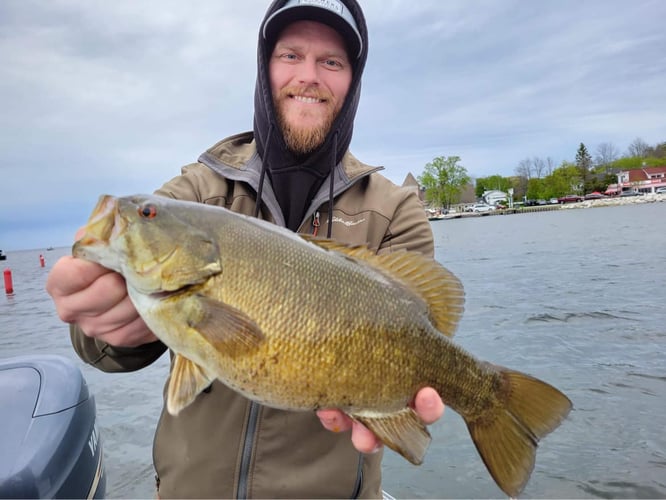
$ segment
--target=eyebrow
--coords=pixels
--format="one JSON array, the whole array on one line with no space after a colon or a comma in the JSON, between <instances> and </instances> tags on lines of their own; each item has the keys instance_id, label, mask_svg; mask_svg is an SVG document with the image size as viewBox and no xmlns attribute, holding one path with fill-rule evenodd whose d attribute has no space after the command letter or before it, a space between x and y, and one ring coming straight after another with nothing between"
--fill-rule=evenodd
<instances>
[{"instance_id":1,"label":"eyebrow","mask_svg":"<svg viewBox=\"0 0 666 500\"><path fill-rule=\"evenodd\" d=\"M281 41L277 41L273 50L274 51L279 49L286 50L291 50L297 52L302 52L305 50L303 44L293 43L289 43ZM349 58L345 49L331 49L326 52L325 57L334 57L342 59L349 61Z\"/></svg>"}]
</instances>

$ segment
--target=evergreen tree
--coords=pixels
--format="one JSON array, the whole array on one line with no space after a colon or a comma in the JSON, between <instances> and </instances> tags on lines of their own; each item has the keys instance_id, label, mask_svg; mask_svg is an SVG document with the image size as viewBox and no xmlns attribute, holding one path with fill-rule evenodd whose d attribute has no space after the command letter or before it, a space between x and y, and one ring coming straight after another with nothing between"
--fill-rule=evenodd
<instances>
[{"instance_id":1,"label":"evergreen tree","mask_svg":"<svg viewBox=\"0 0 666 500\"><path fill-rule=\"evenodd\" d=\"M592 165L592 159L590 155L587 150L586 146L581 142L576 154L576 165L580 173L581 178L585 192L587 192L590 185L591 177L590 173L590 169Z\"/></svg>"}]
</instances>

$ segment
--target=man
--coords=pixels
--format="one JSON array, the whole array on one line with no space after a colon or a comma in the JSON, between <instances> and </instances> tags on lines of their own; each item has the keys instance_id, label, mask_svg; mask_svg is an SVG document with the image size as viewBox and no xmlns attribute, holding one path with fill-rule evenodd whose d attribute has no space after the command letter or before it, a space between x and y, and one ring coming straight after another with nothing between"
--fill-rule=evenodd
<instances>
[{"instance_id":1,"label":"man","mask_svg":"<svg viewBox=\"0 0 666 500\"><path fill-rule=\"evenodd\" d=\"M296 231L321 234L349 244L364 244L381 253L405 248L433 255L432 235L425 214L416 196L391 184L372 168L355 159L348 151L367 52L367 32L363 14L355 0L275 0L270 6L260 29L255 100L254 131L223 139L156 192L160 195L222 206L234 211L263 218ZM163 410L155 437L154 456L159 497L380 497L380 443L371 432L336 409L321 410L315 414L275 410L247 400L216 381L175 418ZM130 302L121 276L97 265L65 257L55 265L46 284L61 318L71 324L72 343L82 359L105 371L131 371L147 366L164 353L166 347L149 331ZM427 424L439 419L444 404L434 390L425 387L415 396L415 409Z\"/></svg>"}]
</instances>

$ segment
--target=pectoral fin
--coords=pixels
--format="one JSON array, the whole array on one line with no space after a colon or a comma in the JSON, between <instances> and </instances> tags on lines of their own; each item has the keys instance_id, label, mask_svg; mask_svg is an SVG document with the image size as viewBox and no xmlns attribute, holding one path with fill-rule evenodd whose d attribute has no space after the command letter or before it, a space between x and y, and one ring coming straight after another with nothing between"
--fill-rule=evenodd
<instances>
[{"instance_id":1,"label":"pectoral fin","mask_svg":"<svg viewBox=\"0 0 666 500\"><path fill-rule=\"evenodd\" d=\"M212 382L213 378L206 375L201 367L181 355L176 353L168 389L167 409L170 414L176 415L193 401L199 393L205 389Z\"/></svg>"},{"instance_id":2,"label":"pectoral fin","mask_svg":"<svg viewBox=\"0 0 666 500\"><path fill-rule=\"evenodd\" d=\"M366 426L387 446L400 454L416 466L421 464L431 440L429 432L416 413L412 408L408 407L397 413L379 416L370 416L353 414L352 417Z\"/></svg>"},{"instance_id":3,"label":"pectoral fin","mask_svg":"<svg viewBox=\"0 0 666 500\"><path fill-rule=\"evenodd\" d=\"M264 335L260 328L251 318L241 311L225 303L203 296L196 296L196 301L199 314L189 316L188 326L195 330L216 349L228 355L242 355L252 351L259 347L264 340Z\"/></svg>"}]
</instances>

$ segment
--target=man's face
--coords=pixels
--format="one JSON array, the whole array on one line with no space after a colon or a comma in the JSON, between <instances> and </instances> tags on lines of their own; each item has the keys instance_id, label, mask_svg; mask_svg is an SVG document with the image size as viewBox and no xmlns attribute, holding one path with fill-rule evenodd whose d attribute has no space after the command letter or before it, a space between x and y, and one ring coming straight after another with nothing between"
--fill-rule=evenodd
<instances>
[{"instance_id":1,"label":"man's face","mask_svg":"<svg viewBox=\"0 0 666 500\"><path fill-rule=\"evenodd\" d=\"M314 21L297 21L287 26L279 36L269 62L269 74L274 103L281 128L288 147L297 154L308 154L321 145L343 104L352 80L352 70L342 37L329 26Z\"/></svg>"}]
</instances>

